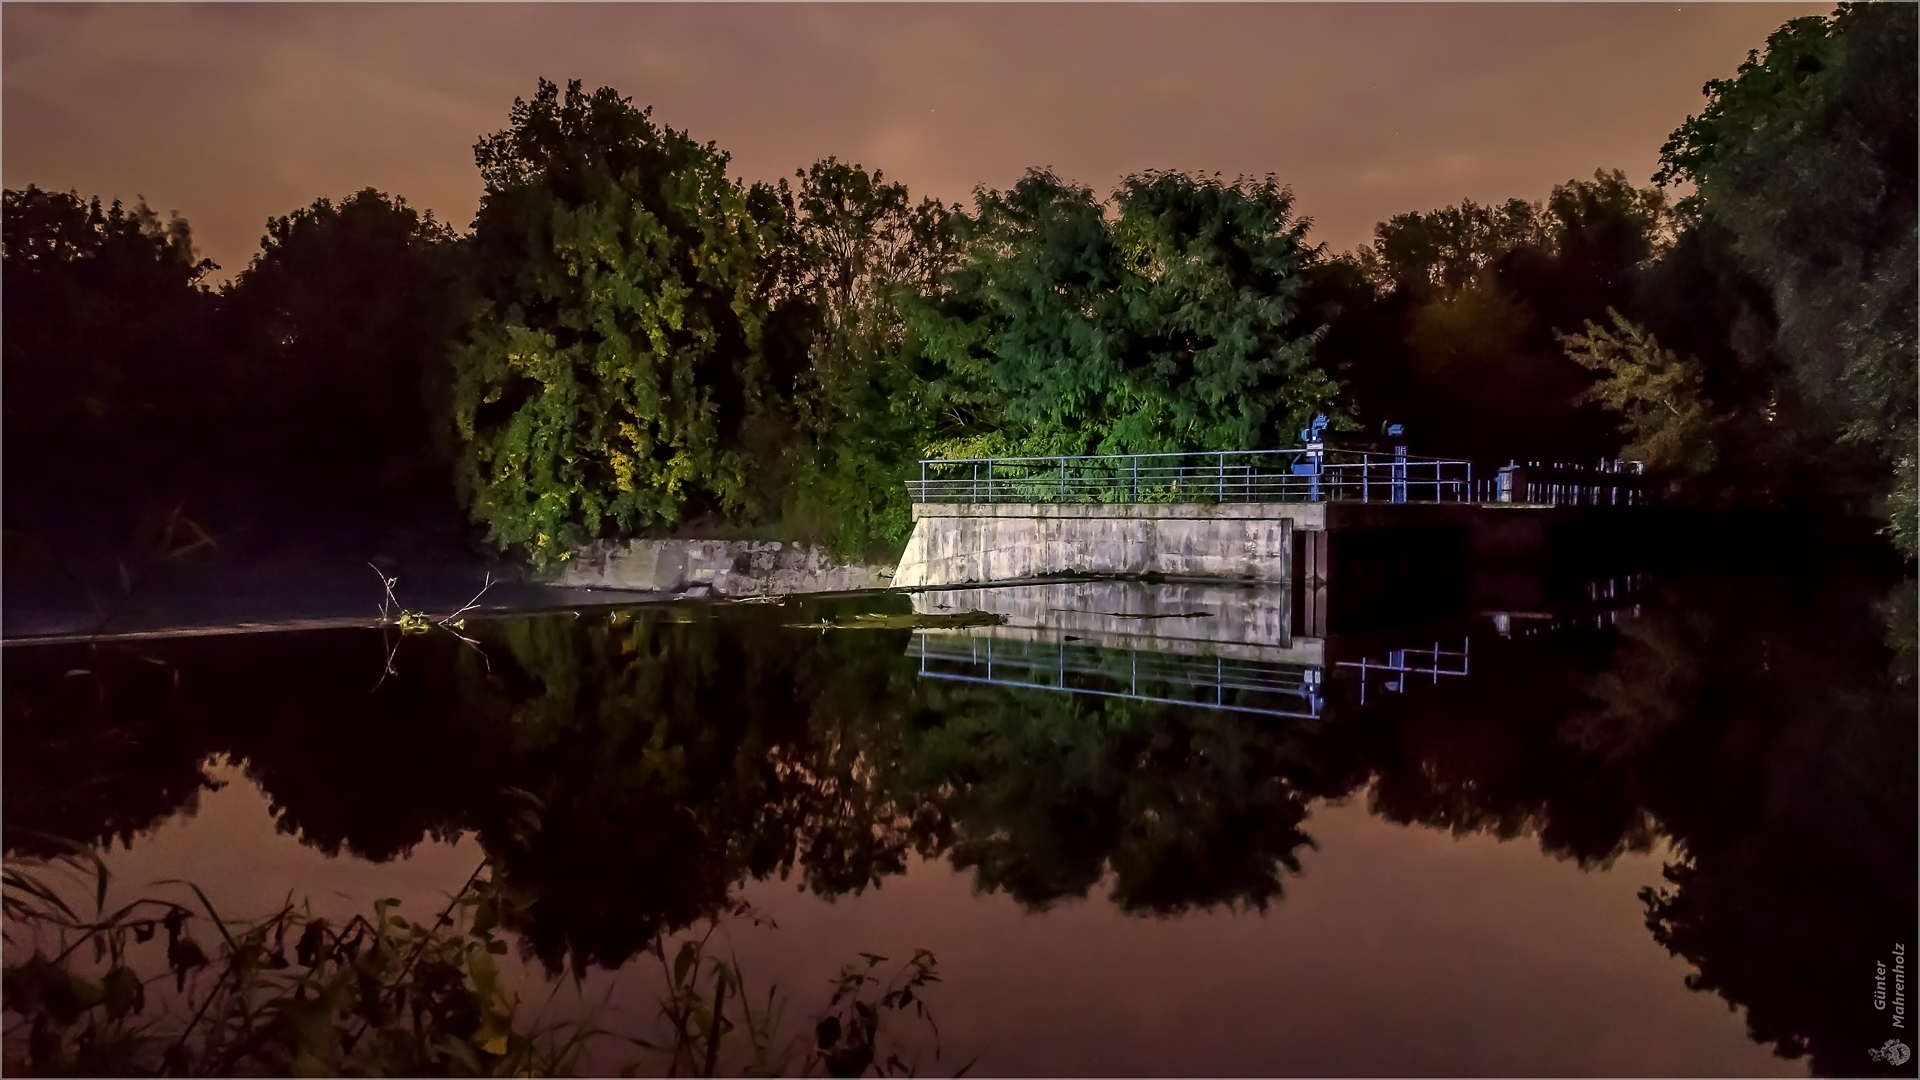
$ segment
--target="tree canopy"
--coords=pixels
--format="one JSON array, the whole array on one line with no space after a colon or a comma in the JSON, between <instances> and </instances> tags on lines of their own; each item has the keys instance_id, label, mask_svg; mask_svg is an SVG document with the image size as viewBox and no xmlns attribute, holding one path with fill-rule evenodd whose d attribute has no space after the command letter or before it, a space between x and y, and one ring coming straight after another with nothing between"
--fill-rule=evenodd
<instances>
[{"instance_id":1,"label":"tree canopy","mask_svg":"<svg viewBox=\"0 0 1920 1080\"><path fill-rule=\"evenodd\" d=\"M1787 368L1786 390L1807 400L1814 422L1882 454L1895 474L1891 530L1909 556L1920 540L1916 503L1916 322L1920 320L1920 248L1916 230L1916 91L1920 12L1911 4L1843 4L1830 16L1793 19L1769 37L1764 53L1755 49L1733 78L1707 83L1707 106L1677 129L1663 148L1660 182L1696 185L1682 206L1700 225L1724 231L1731 255L1768 289L1777 320L1776 347Z\"/></svg>"},{"instance_id":2,"label":"tree canopy","mask_svg":"<svg viewBox=\"0 0 1920 1080\"><path fill-rule=\"evenodd\" d=\"M791 526L832 538L842 550L861 551L875 544L902 545L912 525L904 485L930 436L927 381L907 356L903 297L940 297L956 261L958 209L927 198L915 203L905 185L830 157L794 175L797 186L783 180L779 187L786 229L773 318L779 335L790 335L798 347L781 350L793 361L781 382L791 390L797 428L784 517Z\"/></svg>"},{"instance_id":3,"label":"tree canopy","mask_svg":"<svg viewBox=\"0 0 1920 1080\"><path fill-rule=\"evenodd\" d=\"M943 297L914 304L909 319L917 347L930 366L946 450L984 449L1027 454L1130 453L1273 445L1333 399L1335 386L1311 361L1317 330L1296 318L1308 221L1294 217L1292 194L1272 180L1224 182L1215 177L1156 171L1127 177L1105 204L1088 189L1036 169L1006 192L981 190L963 230L967 256Z\"/></svg>"},{"instance_id":4,"label":"tree canopy","mask_svg":"<svg viewBox=\"0 0 1920 1080\"><path fill-rule=\"evenodd\" d=\"M1376 227L1374 242L1342 257L1316 260L1309 268L1309 307L1330 326L1324 363L1347 383L1350 405L1370 421L1405 423L1422 451L1504 461L1509 457L1584 460L1618 454L1621 444L1614 419L1585 402L1591 376L1562 353L1554 334L1575 332L1611 308L1632 309L1643 274L1671 242L1667 199L1658 189L1634 187L1622 172L1600 170L1589 180L1568 180L1537 202L1512 199L1497 207L1473 202L1394 216Z\"/></svg>"},{"instance_id":5,"label":"tree canopy","mask_svg":"<svg viewBox=\"0 0 1920 1080\"><path fill-rule=\"evenodd\" d=\"M223 380L217 360L199 346L209 333L216 303L204 283L216 265L196 255L189 225L177 216L164 220L142 202L132 207L31 186L5 192L0 257L4 259L6 484L10 509L60 503L102 488L125 498L128 472L138 458L148 477L172 481L196 432L181 422L197 404L203 411Z\"/></svg>"},{"instance_id":6,"label":"tree canopy","mask_svg":"<svg viewBox=\"0 0 1920 1080\"><path fill-rule=\"evenodd\" d=\"M303 481L296 498L331 503L374 500L385 515L435 493L447 499L452 443L448 413L447 342L466 319L461 244L451 227L371 187L335 203L327 198L268 222L260 253L223 293L234 350L246 359L242 375L254 410L246 439L255 451L283 460Z\"/></svg>"},{"instance_id":7,"label":"tree canopy","mask_svg":"<svg viewBox=\"0 0 1920 1080\"><path fill-rule=\"evenodd\" d=\"M727 176L728 155L665 126L607 87L587 95L576 80L564 91L543 79L532 100L515 100L509 127L478 142L475 153L486 187L472 237L483 309L455 355L454 416L467 448L461 472L474 515L497 544L523 546L536 562L552 562L597 535L675 525L691 512L745 510L751 498L747 444L752 422L766 408L767 379L761 340L767 316L767 255L778 239L780 205L768 188L747 188Z\"/></svg>"},{"instance_id":8,"label":"tree canopy","mask_svg":"<svg viewBox=\"0 0 1920 1080\"><path fill-rule=\"evenodd\" d=\"M1322 410L1346 430L1403 423L1417 451L1492 462L1640 455L1666 473L1672 497L1699 504L1885 513L1909 555L1920 540L1916 408L1916 12L1911 5L1865 4L1785 24L1666 143L1657 185L1693 185L1683 199L1603 169L1540 196L1395 214L1356 252L1326 253L1278 180L1150 170L1124 178L1108 195L1038 168L1006 190L977 189L970 209L917 197L881 171L827 157L776 185L743 183L720 148L665 125L612 89L542 81L474 151L485 194L465 235L372 188L271 219L253 263L217 292L182 220L35 187L5 193L8 523L51 522L86 504L96 531L126 531L141 509L219 504L228 520L366 515L384 520L429 505L468 543L462 509L492 545L549 565L595 539L713 529L830 543L846 555L898 548L911 526L903 484L923 456L1124 453L1276 447Z\"/></svg>"}]
</instances>

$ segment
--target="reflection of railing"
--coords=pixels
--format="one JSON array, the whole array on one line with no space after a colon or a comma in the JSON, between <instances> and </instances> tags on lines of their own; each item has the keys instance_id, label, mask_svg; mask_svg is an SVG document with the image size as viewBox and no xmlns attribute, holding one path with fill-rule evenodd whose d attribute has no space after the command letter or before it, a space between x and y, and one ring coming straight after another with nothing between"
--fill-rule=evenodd
<instances>
[{"instance_id":1,"label":"reflection of railing","mask_svg":"<svg viewBox=\"0 0 1920 1080\"><path fill-rule=\"evenodd\" d=\"M1359 669L1360 675L1360 704L1365 705L1371 675L1379 675L1380 688L1390 693L1403 693L1407 689L1409 677L1426 676L1436 685L1442 677L1463 677L1469 674L1470 638L1463 638L1460 650L1444 650L1438 641L1429 648L1403 648L1388 650L1386 661L1375 661L1365 657L1357 661L1338 661L1337 666Z\"/></svg>"},{"instance_id":2,"label":"reflection of railing","mask_svg":"<svg viewBox=\"0 0 1920 1080\"><path fill-rule=\"evenodd\" d=\"M1639 617L1642 608L1637 599L1646 588L1649 578L1646 573L1629 573L1586 582L1586 606L1583 610L1552 612L1505 611L1484 612L1500 637L1528 637L1569 628L1602 628L1616 625L1620 620Z\"/></svg>"},{"instance_id":3,"label":"reflection of railing","mask_svg":"<svg viewBox=\"0 0 1920 1080\"><path fill-rule=\"evenodd\" d=\"M921 632L908 651L918 657L924 678L1020 687L1284 717L1318 719L1324 704L1319 666L1275 663L1086 646L1067 642L1034 642L980 635Z\"/></svg>"},{"instance_id":4,"label":"reflection of railing","mask_svg":"<svg viewBox=\"0 0 1920 1080\"><path fill-rule=\"evenodd\" d=\"M1429 502L1466 500L1475 489L1470 461L1327 449L1124 455L922 460L919 479L906 484L914 503L1184 503L1356 501L1361 502Z\"/></svg>"}]
</instances>

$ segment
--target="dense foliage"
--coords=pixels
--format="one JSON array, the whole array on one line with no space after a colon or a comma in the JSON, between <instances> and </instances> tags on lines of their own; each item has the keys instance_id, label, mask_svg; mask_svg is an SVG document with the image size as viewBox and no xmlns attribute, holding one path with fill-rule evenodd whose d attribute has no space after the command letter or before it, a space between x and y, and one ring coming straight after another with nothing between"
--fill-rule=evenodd
<instances>
[{"instance_id":1,"label":"dense foliage","mask_svg":"<svg viewBox=\"0 0 1920 1080\"><path fill-rule=\"evenodd\" d=\"M1734 78L1707 83L1708 106L1679 128L1663 149L1660 181L1696 184L1684 207L1701 228L1718 230L1741 268L1765 286L1777 321L1773 346L1784 369L1776 390L1799 397L1809 425L1875 451L1895 475L1891 513L1893 536L1910 556L1920 541L1916 487L1916 356L1920 287L1920 234L1916 230L1916 82L1920 77L1920 11L1911 4L1844 4L1830 17L1793 19L1769 38L1765 52L1753 51Z\"/></svg>"},{"instance_id":2,"label":"dense foliage","mask_svg":"<svg viewBox=\"0 0 1920 1080\"><path fill-rule=\"evenodd\" d=\"M1372 423L1405 423L1420 451L1492 459L1589 460L1619 452L1615 418L1582 401L1592 376L1562 353L1555 333L1576 331L1612 307L1631 310L1640 277L1667 242L1666 200L1658 190L1634 188L1619 171L1557 186L1539 203L1511 200L1499 207L1468 202L1428 212L1397 215L1377 227L1373 243L1347 255L1320 261L1311 269L1310 308L1331 327L1323 352L1327 365L1347 382L1353 405Z\"/></svg>"},{"instance_id":3,"label":"dense foliage","mask_svg":"<svg viewBox=\"0 0 1920 1080\"><path fill-rule=\"evenodd\" d=\"M447 413L446 341L466 319L462 244L449 227L398 199L367 188L335 204L327 198L268 222L260 253L223 294L235 352L246 359L244 389L254 415L241 418L250 451L280 462L304 482L294 497L334 505L368 499L382 515L392 515L414 500L437 495L436 503L446 503L446 480L453 447Z\"/></svg>"},{"instance_id":4,"label":"dense foliage","mask_svg":"<svg viewBox=\"0 0 1920 1080\"><path fill-rule=\"evenodd\" d=\"M779 185L787 229L774 317L784 356L794 361L775 376L793 395L797 436L785 476L790 483L784 516L789 527L833 540L843 550L859 552L877 544L898 549L911 527L905 488L932 430L927 382L909 359L902 297L939 297L958 256L957 210L926 198L915 204L904 185L830 158L796 174L797 186Z\"/></svg>"},{"instance_id":5,"label":"dense foliage","mask_svg":"<svg viewBox=\"0 0 1920 1080\"><path fill-rule=\"evenodd\" d=\"M1292 195L1273 181L1231 183L1179 173L1147 173L1125 178L1109 204L1047 172L1034 170L1007 192L981 191L966 227L967 258L938 302L915 304L910 321L934 376L944 447L1024 454L1132 453L1263 446L1291 440L1291 433L1333 398L1334 384L1311 362L1316 333L1296 318L1307 223L1292 216Z\"/></svg>"},{"instance_id":6,"label":"dense foliage","mask_svg":"<svg viewBox=\"0 0 1920 1080\"><path fill-rule=\"evenodd\" d=\"M898 550L911 525L903 486L922 456L1135 452L1283 446L1315 411L1333 414L1336 432L1404 424L1416 450L1482 462L1641 457L1673 498L1696 504L1890 516L1894 540L1911 555L1916 538L1915 8L1887 3L1789 22L1672 135L1656 182L1695 185L1680 201L1607 170L1526 199L1393 215L1360 250L1337 256L1311 244L1290 192L1276 182L1158 171L1126 176L1108 196L1040 169L961 208L914 196L880 172L828 158L771 187L730 177L726 152L665 125L612 90L542 82L475 151L485 192L466 236L373 189L271 220L252 265L216 292L183 220L31 187L5 194L7 525L52 546L90 535L119 545L156 521L203 520L223 539L254 525L308 536L328 523L436 522L451 537L477 521L493 546L548 564L599 538L701 530L829 542L845 554Z\"/></svg>"},{"instance_id":7,"label":"dense foliage","mask_svg":"<svg viewBox=\"0 0 1920 1080\"><path fill-rule=\"evenodd\" d=\"M124 563L169 546L163 537L185 522L201 537L242 535L257 543L378 522L387 527L458 520L447 471L452 438L436 439L432 416L445 416L444 342L462 318L459 244L445 227L396 200L368 189L336 205L327 199L268 223L261 254L218 292L207 283L215 265L196 256L186 221L31 187L6 193L4 246L7 524L19 550L62 548L79 558L105 552Z\"/></svg>"},{"instance_id":8,"label":"dense foliage","mask_svg":"<svg viewBox=\"0 0 1920 1080\"><path fill-rule=\"evenodd\" d=\"M102 491L128 499L141 489L125 472L135 465L131 449L140 446L139 462L149 480L184 466L191 445L204 439L184 419L197 412L208 422L222 421L214 394L225 374L200 346L210 332L215 303L203 283L216 266L195 256L187 223L176 217L165 221L143 204L133 208L31 187L7 191L0 220L4 233L5 482L10 525L39 524L20 520L23 508L72 507L81 492Z\"/></svg>"},{"instance_id":9,"label":"dense foliage","mask_svg":"<svg viewBox=\"0 0 1920 1080\"><path fill-rule=\"evenodd\" d=\"M521 994L536 985L508 954L507 928L524 917L525 897L500 883L498 870L485 861L436 916L407 918L390 897L336 925L291 899L266 919L224 917L200 887L107 904L114 883L102 859L73 844L57 859L9 856L0 881L9 930L3 971L4 1009L16 1018L0 1046L0 1061L13 1076L564 1076L606 1074L620 1061L619 1075L914 1075L922 1039L902 1040L902 1029L930 1031L937 1060L939 1032L924 1000L940 979L936 957L922 948L889 973L876 953L841 966L825 1011L806 1030L788 1022L776 986L757 987L720 936L729 924L768 922L741 901L719 906L700 923L653 942L666 989L652 1022L610 1031L593 1020L545 1021L557 985L536 1010Z\"/></svg>"},{"instance_id":10,"label":"dense foliage","mask_svg":"<svg viewBox=\"0 0 1920 1080\"><path fill-rule=\"evenodd\" d=\"M1622 451L1657 474L1670 476L1706 473L1714 468L1714 419L1702 396L1703 377L1698 361L1662 348L1655 336L1611 310L1609 328L1588 323L1583 334L1560 335L1569 359L1601 375L1582 397L1602 404L1622 416L1621 431L1630 438Z\"/></svg>"},{"instance_id":11,"label":"dense foliage","mask_svg":"<svg viewBox=\"0 0 1920 1080\"><path fill-rule=\"evenodd\" d=\"M667 127L605 87L588 96L575 81L564 92L545 80L531 101L516 100L509 128L481 140L474 152L487 187L474 228L475 261L485 307L455 355L455 420L467 449L461 473L474 513L496 544L523 547L537 563L551 562L601 534L676 525L690 509L740 514L751 509L749 440L766 407L767 383L762 341L766 318L765 251L777 241L778 205L765 188L747 189L726 176L727 155Z\"/></svg>"}]
</instances>

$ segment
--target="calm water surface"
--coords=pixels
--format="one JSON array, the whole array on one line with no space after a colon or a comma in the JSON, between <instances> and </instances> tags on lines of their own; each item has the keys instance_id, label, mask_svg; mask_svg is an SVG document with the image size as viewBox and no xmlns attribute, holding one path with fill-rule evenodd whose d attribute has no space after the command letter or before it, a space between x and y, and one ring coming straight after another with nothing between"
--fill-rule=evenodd
<instances>
[{"instance_id":1,"label":"calm water surface","mask_svg":"<svg viewBox=\"0 0 1920 1080\"><path fill-rule=\"evenodd\" d=\"M10 854L32 853L31 829L97 844L125 889L168 877L196 881L227 911L266 914L291 892L345 913L386 895L428 912L491 854L510 884L537 898L516 930L529 979L579 972L552 1009L590 1012L603 1026L645 1025L656 987L648 944L741 897L778 924L727 928L750 979L788 989L795 1018L819 1007L827 978L860 953L936 952L945 981L932 992L946 1070L976 1058L975 1074L1879 1075L1865 1051L1896 1035L1872 1000L1874 963L1915 942L1915 690L1886 641L1888 584L1698 572L1585 576L1516 590L1431 589L1416 601L1365 593L1329 611L1291 593L1103 583L770 605L679 605L470 622L477 651L444 634L403 640L384 681L382 635L356 630L5 650L4 808ZM994 611L1005 624L908 628L916 604L923 617Z\"/></svg>"}]
</instances>

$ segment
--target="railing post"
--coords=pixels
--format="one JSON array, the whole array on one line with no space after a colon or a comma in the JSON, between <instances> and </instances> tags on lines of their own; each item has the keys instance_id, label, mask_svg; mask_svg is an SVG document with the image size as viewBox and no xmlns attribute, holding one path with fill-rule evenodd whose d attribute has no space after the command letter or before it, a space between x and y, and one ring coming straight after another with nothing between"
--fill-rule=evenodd
<instances>
[{"instance_id":1,"label":"railing post","mask_svg":"<svg viewBox=\"0 0 1920 1080\"><path fill-rule=\"evenodd\" d=\"M1225 503L1225 461L1226 455L1223 451L1219 456L1219 466L1217 502L1221 503Z\"/></svg>"},{"instance_id":2,"label":"railing post","mask_svg":"<svg viewBox=\"0 0 1920 1080\"><path fill-rule=\"evenodd\" d=\"M1139 457L1136 453L1131 459L1132 474L1131 495L1131 500L1137 503L1139 499Z\"/></svg>"},{"instance_id":3,"label":"railing post","mask_svg":"<svg viewBox=\"0 0 1920 1080\"><path fill-rule=\"evenodd\" d=\"M1065 502L1066 486L1066 459L1063 455L1059 460L1059 501Z\"/></svg>"}]
</instances>

